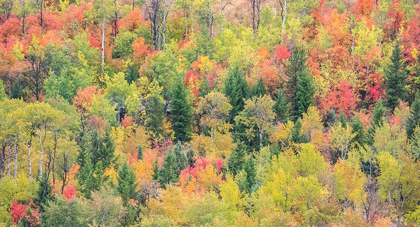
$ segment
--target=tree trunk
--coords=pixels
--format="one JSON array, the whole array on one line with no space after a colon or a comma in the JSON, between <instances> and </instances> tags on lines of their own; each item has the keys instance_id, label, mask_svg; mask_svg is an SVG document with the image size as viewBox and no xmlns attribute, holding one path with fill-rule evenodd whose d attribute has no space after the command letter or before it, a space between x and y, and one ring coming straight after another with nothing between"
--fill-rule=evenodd
<instances>
[{"instance_id":1,"label":"tree trunk","mask_svg":"<svg viewBox=\"0 0 420 227\"><path fill-rule=\"evenodd\" d=\"M193 5L192 1L190 5L191 20L191 34L195 33L194 32L194 26L193 28L194 23L194 19L193 15L194 15L192 8L192 3Z\"/></svg>"},{"instance_id":2,"label":"tree trunk","mask_svg":"<svg viewBox=\"0 0 420 227\"><path fill-rule=\"evenodd\" d=\"M39 177L41 178L43 173L42 166L43 162L42 164L43 152L42 137L42 129L40 126L39 133L39 138L40 150L39 165Z\"/></svg>"},{"instance_id":3,"label":"tree trunk","mask_svg":"<svg viewBox=\"0 0 420 227\"><path fill-rule=\"evenodd\" d=\"M163 31L162 30L163 36L163 50L167 49L166 48L166 22L167 12L164 12L163 17L163 22L162 27L163 25L162 29Z\"/></svg>"},{"instance_id":4,"label":"tree trunk","mask_svg":"<svg viewBox=\"0 0 420 227\"><path fill-rule=\"evenodd\" d=\"M41 0L40 9L40 26L42 30L43 24L43 0Z\"/></svg>"},{"instance_id":5,"label":"tree trunk","mask_svg":"<svg viewBox=\"0 0 420 227\"><path fill-rule=\"evenodd\" d=\"M10 176L10 168L11 154L11 149L9 146L9 152L7 160L7 175Z\"/></svg>"},{"instance_id":6,"label":"tree trunk","mask_svg":"<svg viewBox=\"0 0 420 227\"><path fill-rule=\"evenodd\" d=\"M53 156L52 169L53 182L55 185L55 162L56 158L57 144L57 135L58 134L54 133L54 152Z\"/></svg>"},{"instance_id":7,"label":"tree trunk","mask_svg":"<svg viewBox=\"0 0 420 227\"><path fill-rule=\"evenodd\" d=\"M18 160L18 153L17 146L18 138L19 137L15 136L14 145L14 177L15 181L17 178L17 174Z\"/></svg>"},{"instance_id":8,"label":"tree trunk","mask_svg":"<svg viewBox=\"0 0 420 227\"><path fill-rule=\"evenodd\" d=\"M2 154L0 156L0 180L3 176L3 172L5 168L6 157L5 150L6 146L4 145L3 144Z\"/></svg>"},{"instance_id":9,"label":"tree trunk","mask_svg":"<svg viewBox=\"0 0 420 227\"><path fill-rule=\"evenodd\" d=\"M104 78L104 39L105 23L105 16L103 17L102 26L102 32L101 49L101 74L103 80Z\"/></svg>"},{"instance_id":10,"label":"tree trunk","mask_svg":"<svg viewBox=\"0 0 420 227\"><path fill-rule=\"evenodd\" d=\"M32 176L32 170L31 155L31 141L28 141L27 144L28 151L27 155L28 161L28 172L29 180L31 180Z\"/></svg>"},{"instance_id":11,"label":"tree trunk","mask_svg":"<svg viewBox=\"0 0 420 227\"><path fill-rule=\"evenodd\" d=\"M261 129L259 129L259 136L260 142L259 140L260 144L259 142L259 147L261 150L262 146L262 139L263 135L262 137L263 133L263 130Z\"/></svg>"},{"instance_id":12,"label":"tree trunk","mask_svg":"<svg viewBox=\"0 0 420 227\"><path fill-rule=\"evenodd\" d=\"M185 23L185 34L188 34L188 21L187 10L184 9L184 13Z\"/></svg>"},{"instance_id":13,"label":"tree trunk","mask_svg":"<svg viewBox=\"0 0 420 227\"><path fill-rule=\"evenodd\" d=\"M282 27L283 29L285 24L287 13L287 0L284 0L283 14Z\"/></svg>"}]
</instances>

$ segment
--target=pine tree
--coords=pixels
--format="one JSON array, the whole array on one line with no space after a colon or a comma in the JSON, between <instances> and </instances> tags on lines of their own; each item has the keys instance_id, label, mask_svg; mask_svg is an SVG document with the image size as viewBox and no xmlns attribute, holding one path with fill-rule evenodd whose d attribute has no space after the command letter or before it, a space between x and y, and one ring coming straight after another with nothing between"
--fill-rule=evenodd
<instances>
[{"instance_id":1,"label":"pine tree","mask_svg":"<svg viewBox=\"0 0 420 227\"><path fill-rule=\"evenodd\" d=\"M373 145L374 141L374 135L376 131L376 129L383 126L385 120L384 117L386 109L383 104L383 100L381 99L379 100L378 100L374 107L372 114L372 121L370 126L368 130L368 137L367 141L369 145Z\"/></svg>"},{"instance_id":2,"label":"pine tree","mask_svg":"<svg viewBox=\"0 0 420 227\"><path fill-rule=\"evenodd\" d=\"M405 100L406 96L406 80L408 75L405 69L403 62L403 58L399 44L399 42L397 42L392 53L391 58L391 63L385 71L386 96L387 102L387 108L388 106L392 112L399 103L397 99Z\"/></svg>"},{"instance_id":3,"label":"pine tree","mask_svg":"<svg viewBox=\"0 0 420 227\"><path fill-rule=\"evenodd\" d=\"M313 85L312 77L310 77L308 70L305 68L298 77L296 92L296 103L297 105L294 114L295 119L299 118L297 117L302 117L303 113L306 113L308 107L315 104L313 97L315 93L315 89Z\"/></svg>"},{"instance_id":4,"label":"pine tree","mask_svg":"<svg viewBox=\"0 0 420 227\"><path fill-rule=\"evenodd\" d=\"M228 76L225 82L225 92L224 90L225 95L229 100L230 103L232 107L232 109L230 113L230 122L232 123L234 122L234 118L238 115L239 112L243 110L244 106L244 101L248 96L248 86L245 80L245 75L240 71L238 67L236 67L228 71Z\"/></svg>"},{"instance_id":5,"label":"pine tree","mask_svg":"<svg viewBox=\"0 0 420 227\"><path fill-rule=\"evenodd\" d=\"M153 181L154 180L158 180L159 176L159 166L158 159L158 155L156 155L156 158L154 162L153 163L153 172L154 172L152 176Z\"/></svg>"},{"instance_id":6,"label":"pine tree","mask_svg":"<svg viewBox=\"0 0 420 227\"><path fill-rule=\"evenodd\" d=\"M246 146L242 141L238 141L236 146L232 151L230 156L227 162L228 167L230 172L235 176L242 170L245 160L246 154L247 153Z\"/></svg>"},{"instance_id":7,"label":"pine tree","mask_svg":"<svg viewBox=\"0 0 420 227\"><path fill-rule=\"evenodd\" d=\"M253 90L253 96L260 97L264 96L266 94L266 90L264 84L263 78L261 76L258 80L258 81Z\"/></svg>"},{"instance_id":8,"label":"pine tree","mask_svg":"<svg viewBox=\"0 0 420 227\"><path fill-rule=\"evenodd\" d=\"M246 174L245 185L245 191L249 194L253 192L254 191L254 187L256 184L256 169L253 158L251 157L250 156L246 162L245 162L244 166L244 170Z\"/></svg>"},{"instance_id":9,"label":"pine tree","mask_svg":"<svg viewBox=\"0 0 420 227\"><path fill-rule=\"evenodd\" d=\"M137 147L137 160L142 160L143 158L143 148L141 144L140 143Z\"/></svg>"},{"instance_id":10,"label":"pine tree","mask_svg":"<svg viewBox=\"0 0 420 227\"><path fill-rule=\"evenodd\" d=\"M55 197L53 196L52 191L52 187L49 181L49 174L45 173L43 173L43 174L39 179L38 177L38 182L39 186L37 192L37 197L35 198L34 199L35 204L39 207L41 212L45 211L44 210L46 205L48 205L48 202L54 200Z\"/></svg>"},{"instance_id":11,"label":"pine tree","mask_svg":"<svg viewBox=\"0 0 420 227\"><path fill-rule=\"evenodd\" d=\"M178 142L175 147L175 150L174 148L177 164L179 170L178 173L179 175L179 172L187 167L187 160L183 151L182 148L181 142L178 141Z\"/></svg>"},{"instance_id":12,"label":"pine tree","mask_svg":"<svg viewBox=\"0 0 420 227\"><path fill-rule=\"evenodd\" d=\"M420 94L418 93L416 93L414 102L411 104L410 111L410 115L407 126L406 127L407 133L407 137L410 138L413 136L414 132L416 127L420 126Z\"/></svg>"},{"instance_id":13,"label":"pine tree","mask_svg":"<svg viewBox=\"0 0 420 227\"><path fill-rule=\"evenodd\" d=\"M187 98L187 91L181 82L177 82L172 93L172 98L170 114L171 118L172 128L175 134L175 140L183 142L191 140L191 134L192 114L191 105Z\"/></svg>"},{"instance_id":14,"label":"pine tree","mask_svg":"<svg viewBox=\"0 0 420 227\"><path fill-rule=\"evenodd\" d=\"M158 175L158 180L162 188L166 188L166 185L169 184L177 182L179 179L178 175L179 171L179 166L178 168L176 157L174 153L171 149L169 149L166 154L163 161L163 165L162 168L159 168Z\"/></svg>"},{"instance_id":15,"label":"pine tree","mask_svg":"<svg viewBox=\"0 0 420 227\"><path fill-rule=\"evenodd\" d=\"M303 143L305 142L305 138L304 135L301 134L302 122L300 118L295 122L294 127L292 131L292 142L295 143Z\"/></svg>"},{"instance_id":16,"label":"pine tree","mask_svg":"<svg viewBox=\"0 0 420 227\"><path fill-rule=\"evenodd\" d=\"M352 121L351 123L352 131L355 135L353 139L352 138L352 143L359 147L363 148L366 141L366 135L364 129L363 123L362 122L358 116L354 116Z\"/></svg>"},{"instance_id":17,"label":"pine tree","mask_svg":"<svg viewBox=\"0 0 420 227\"><path fill-rule=\"evenodd\" d=\"M289 63L290 63L286 70L286 74L289 78L287 82L286 97L290 98L289 99L288 102L292 105L291 107L293 114L296 112L297 108L297 101L296 97L298 82L299 75L306 69L306 52L302 49L298 47L297 47L293 49L291 57L289 59Z\"/></svg>"},{"instance_id":18,"label":"pine tree","mask_svg":"<svg viewBox=\"0 0 420 227\"><path fill-rule=\"evenodd\" d=\"M290 104L289 104L284 96L283 90L282 89L278 89L275 100L274 111L276 114L276 120L282 122L282 123L287 122L287 121L289 117Z\"/></svg>"},{"instance_id":19,"label":"pine tree","mask_svg":"<svg viewBox=\"0 0 420 227\"><path fill-rule=\"evenodd\" d=\"M342 112L340 112L339 122L340 122L343 128L346 128L347 126L347 120L344 113Z\"/></svg>"},{"instance_id":20,"label":"pine tree","mask_svg":"<svg viewBox=\"0 0 420 227\"><path fill-rule=\"evenodd\" d=\"M190 148L187 153L187 164L192 167L194 167L195 161L195 154L193 149L191 148Z\"/></svg>"},{"instance_id":21,"label":"pine tree","mask_svg":"<svg viewBox=\"0 0 420 227\"><path fill-rule=\"evenodd\" d=\"M116 189L120 196L121 196L124 206L127 206L130 199L134 199L135 198L136 188L137 187L136 180L136 176L132 168L127 165L129 164L125 163L123 165L118 172L118 175L117 180L118 184Z\"/></svg>"},{"instance_id":22,"label":"pine tree","mask_svg":"<svg viewBox=\"0 0 420 227\"><path fill-rule=\"evenodd\" d=\"M162 98L158 93L154 92L150 94L146 109L146 117L147 115L146 123L147 129L151 136L160 140L163 133L163 124L165 116L165 108Z\"/></svg>"}]
</instances>

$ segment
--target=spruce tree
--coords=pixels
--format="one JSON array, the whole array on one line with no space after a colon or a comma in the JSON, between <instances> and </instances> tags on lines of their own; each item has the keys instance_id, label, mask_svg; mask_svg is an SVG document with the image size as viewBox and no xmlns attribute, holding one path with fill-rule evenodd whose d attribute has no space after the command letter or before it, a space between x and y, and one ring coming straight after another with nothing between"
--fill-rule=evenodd
<instances>
[{"instance_id":1,"label":"spruce tree","mask_svg":"<svg viewBox=\"0 0 420 227\"><path fill-rule=\"evenodd\" d=\"M282 123L287 122L287 121L289 117L290 104L289 104L284 96L283 90L279 88L275 98L275 104L273 108L275 113L276 113L276 120L282 122Z\"/></svg>"},{"instance_id":2,"label":"spruce tree","mask_svg":"<svg viewBox=\"0 0 420 227\"><path fill-rule=\"evenodd\" d=\"M289 99L289 103L292 105L291 108L293 112L294 113L297 109L297 104L296 95L298 82L298 78L304 69L306 69L305 63L307 59L306 54L304 50L298 47L297 47L293 49L291 56L289 59L289 63L290 63L286 70L286 74L289 78L286 85L287 89L286 90L286 94Z\"/></svg>"},{"instance_id":3,"label":"spruce tree","mask_svg":"<svg viewBox=\"0 0 420 227\"><path fill-rule=\"evenodd\" d=\"M416 127L420 126L420 94L418 93L416 93L414 102L411 104L410 111L410 115L407 126L407 137L410 138L412 137Z\"/></svg>"},{"instance_id":4,"label":"spruce tree","mask_svg":"<svg viewBox=\"0 0 420 227\"><path fill-rule=\"evenodd\" d=\"M374 107L372 114L372 121L370 126L368 130L368 136L367 141L369 145L373 145L374 141L374 135L376 131L376 129L383 126L385 119L384 117L386 109L383 104L383 100L381 99L379 100L378 100Z\"/></svg>"},{"instance_id":5,"label":"spruce tree","mask_svg":"<svg viewBox=\"0 0 420 227\"><path fill-rule=\"evenodd\" d=\"M256 169L253 157L249 157L247 161L245 162L244 166L244 170L246 174L245 185L245 191L249 194L253 192L254 191L254 187L256 184Z\"/></svg>"},{"instance_id":6,"label":"spruce tree","mask_svg":"<svg viewBox=\"0 0 420 227\"><path fill-rule=\"evenodd\" d=\"M224 89L225 96L229 99L231 106L232 104L232 109L230 113L230 122L232 123L234 122L234 118L238 115L239 112L243 110L244 106L244 101L248 96L248 86L246 81L245 80L245 75L240 71L238 67L236 67L228 71L228 76L225 82L225 91Z\"/></svg>"},{"instance_id":7,"label":"spruce tree","mask_svg":"<svg viewBox=\"0 0 420 227\"><path fill-rule=\"evenodd\" d=\"M315 104L313 97L315 93L315 87L314 89L312 82L313 84L312 78L309 74L309 71L305 68L298 76L296 91L296 107L294 111L294 115L295 119L302 117L303 113L306 113L308 107Z\"/></svg>"},{"instance_id":8,"label":"spruce tree","mask_svg":"<svg viewBox=\"0 0 420 227\"><path fill-rule=\"evenodd\" d=\"M143 148L141 144L140 143L137 147L137 160L142 160L143 158Z\"/></svg>"},{"instance_id":9,"label":"spruce tree","mask_svg":"<svg viewBox=\"0 0 420 227\"><path fill-rule=\"evenodd\" d=\"M245 160L246 154L247 153L246 146L242 141L238 141L236 146L232 151L230 156L227 162L228 167L230 172L235 176L242 170Z\"/></svg>"},{"instance_id":10,"label":"spruce tree","mask_svg":"<svg viewBox=\"0 0 420 227\"><path fill-rule=\"evenodd\" d=\"M264 84L263 78L261 76L258 80L258 81L253 90L253 96L260 97L264 96L266 94L266 90Z\"/></svg>"},{"instance_id":11,"label":"spruce tree","mask_svg":"<svg viewBox=\"0 0 420 227\"><path fill-rule=\"evenodd\" d=\"M193 149L191 148L190 148L187 153L187 162L188 166L194 167L195 161L195 154Z\"/></svg>"},{"instance_id":12,"label":"spruce tree","mask_svg":"<svg viewBox=\"0 0 420 227\"><path fill-rule=\"evenodd\" d=\"M45 173L43 173L43 175L39 178L37 179L38 181L39 186L37 192L37 197L35 198L34 199L35 204L39 207L41 212L43 212L45 208L46 205L48 205L48 202L54 200L55 197L53 196L52 191L52 187L49 181L49 174Z\"/></svg>"},{"instance_id":13,"label":"spruce tree","mask_svg":"<svg viewBox=\"0 0 420 227\"><path fill-rule=\"evenodd\" d=\"M175 147L174 151L175 151L176 160L178 168L178 173L187 167L188 162L182 149L182 145L181 142L178 142Z\"/></svg>"},{"instance_id":14,"label":"spruce tree","mask_svg":"<svg viewBox=\"0 0 420 227\"><path fill-rule=\"evenodd\" d=\"M179 178L179 166L178 168L176 157L174 153L171 149L169 149L166 154L163 161L163 165L160 169L159 167L158 176L158 180L162 188L166 188L166 185L169 184L177 182Z\"/></svg>"},{"instance_id":15,"label":"spruce tree","mask_svg":"<svg viewBox=\"0 0 420 227\"><path fill-rule=\"evenodd\" d=\"M155 138L159 139L160 140L163 133L163 124L165 116L165 106L163 102L162 98L158 93L154 92L150 94L146 109L146 115L147 117L146 122L146 126L150 135Z\"/></svg>"},{"instance_id":16,"label":"spruce tree","mask_svg":"<svg viewBox=\"0 0 420 227\"><path fill-rule=\"evenodd\" d=\"M156 155L155 161L153 163L153 172L154 172L152 176L153 181L154 180L158 180L159 176L159 166L158 159L158 155Z\"/></svg>"},{"instance_id":17,"label":"spruce tree","mask_svg":"<svg viewBox=\"0 0 420 227\"><path fill-rule=\"evenodd\" d=\"M352 143L356 144L359 148L363 148L366 141L366 135L365 133L363 124L359 116L354 116L351 123L352 131L355 135L353 139L352 138Z\"/></svg>"},{"instance_id":18,"label":"spruce tree","mask_svg":"<svg viewBox=\"0 0 420 227\"><path fill-rule=\"evenodd\" d=\"M392 53L391 58L391 63L385 71L385 78L386 92L387 106L392 112L398 104L398 99L405 100L406 98L406 80L408 75L405 69L403 62L403 58L399 44L399 42L397 42Z\"/></svg>"},{"instance_id":19,"label":"spruce tree","mask_svg":"<svg viewBox=\"0 0 420 227\"><path fill-rule=\"evenodd\" d=\"M132 168L128 166L129 165L125 162L122 166L118 172L118 175L117 180L118 184L116 189L119 195L121 196L124 206L127 206L130 199L134 199L135 198L136 188L137 187L136 180L136 176Z\"/></svg>"},{"instance_id":20,"label":"spruce tree","mask_svg":"<svg viewBox=\"0 0 420 227\"><path fill-rule=\"evenodd\" d=\"M184 86L181 82L177 82L172 92L172 98L170 114L171 118L172 128L175 134L175 140L183 142L191 140L191 134L192 114L191 105L188 100L187 95L187 91Z\"/></svg>"}]
</instances>

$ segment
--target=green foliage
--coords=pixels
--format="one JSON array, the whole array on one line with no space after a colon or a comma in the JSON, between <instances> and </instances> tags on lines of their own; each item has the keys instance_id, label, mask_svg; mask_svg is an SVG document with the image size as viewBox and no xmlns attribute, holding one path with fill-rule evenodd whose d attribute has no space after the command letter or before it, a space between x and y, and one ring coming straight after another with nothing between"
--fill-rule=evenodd
<instances>
[{"instance_id":1,"label":"green foliage","mask_svg":"<svg viewBox=\"0 0 420 227\"><path fill-rule=\"evenodd\" d=\"M191 138L192 111L191 106L188 100L187 95L187 91L181 82L177 82L172 92L172 101L170 105L171 107L170 114L171 118L172 128L174 132L176 140L182 142L189 141Z\"/></svg>"},{"instance_id":2,"label":"green foliage","mask_svg":"<svg viewBox=\"0 0 420 227\"><path fill-rule=\"evenodd\" d=\"M405 87L406 85L407 74L404 67L403 60L400 47L398 42L397 42L392 53L391 58L391 63L385 71L385 82L387 90L386 95L387 105L392 112L397 105L398 107L398 99L405 100L407 92Z\"/></svg>"},{"instance_id":3,"label":"green foliage","mask_svg":"<svg viewBox=\"0 0 420 227\"><path fill-rule=\"evenodd\" d=\"M285 97L282 89L278 89L278 91L275 98L274 112L276 113L276 120L277 120L283 123L287 122L287 121L289 117L290 103L288 103Z\"/></svg>"},{"instance_id":4,"label":"green foliage","mask_svg":"<svg viewBox=\"0 0 420 227\"><path fill-rule=\"evenodd\" d=\"M244 170L246 174L246 176L244 184L245 188L245 192L246 192L249 194L255 191L256 183L257 169L256 171L255 163L253 157L248 157L248 159L245 163L244 166Z\"/></svg>"},{"instance_id":5,"label":"green foliage","mask_svg":"<svg viewBox=\"0 0 420 227\"><path fill-rule=\"evenodd\" d=\"M176 161L178 168L178 173L187 167L188 163L186 162L188 161L186 157L185 156L184 151L183 151L181 142L178 142L175 147L174 150L175 155L176 159Z\"/></svg>"},{"instance_id":6,"label":"green foliage","mask_svg":"<svg viewBox=\"0 0 420 227\"><path fill-rule=\"evenodd\" d=\"M135 199L136 197L136 186L137 188L136 177L132 167L129 167L127 163L124 163L118 172L117 183L116 190L121 197L123 202L123 205L127 207L130 199Z\"/></svg>"},{"instance_id":7,"label":"green foliage","mask_svg":"<svg viewBox=\"0 0 420 227\"><path fill-rule=\"evenodd\" d=\"M179 179L178 174L179 176L179 171L180 167L178 165L178 161L176 156L174 152L170 149L166 152L166 154L163 161L163 165L158 171L158 177L157 179L160 184L162 188L165 188L167 184L171 184L177 182Z\"/></svg>"},{"instance_id":8,"label":"green foliage","mask_svg":"<svg viewBox=\"0 0 420 227\"><path fill-rule=\"evenodd\" d=\"M52 193L52 187L49 181L49 174L44 173L42 176L37 179L37 180L39 184L37 193L37 197L34 200L35 204L39 207L41 211L44 211L45 210L45 206L49 204L50 201L54 201L55 199Z\"/></svg>"},{"instance_id":9,"label":"green foliage","mask_svg":"<svg viewBox=\"0 0 420 227\"><path fill-rule=\"evenodd\" d=\"M253 89L253 96L261 97L265 95L266 94L266 90L264 84L263 78L261 77L259 78L257 83Z\"/></svg>"},{"instance_id":10,"label":"green foliage","mask_svg":"<svg viewBox=\"0 0 420 227\"><path fill-rule=\"evenodd\" d=\"M238 141L236 146L232 151L230 156L227 162L228 167L230 172L232 172L233 176L236 176L243 168L245 162L245 158L247 153L247 149L245 145L242 141Z\"/></svg>"},{"instance_id":11,"label":"green foliage","mask_svg":"<svg viewBox=\"0 0 420 227\"><path fill-rule=\"evenodd\" d=\"M225 96L229 99L230 104L232 105L232 109L230 113L230 122L233 122L234 118L239 114L239 112L243 110L245 104L244 101L248 96L248 86L245 80L245 76L242 72L238 67L231 68L228 73L228 76L226 80L224 85L225 89L224 92Z\"/></svg>"},{"instance_id":12,"label":"green foliage","mask_svg":"<svg viewBox=\"0 0 420 227\"><path fill-rule=\"evenodd\" d=\"M407 137L410 138L412 137L416 127L418 127L420 124L420 94L418 93L416 93L414 101L411 106L410 111L410 116L408 120L406 128L407 132Z\"/></svg>"}]
</instances>

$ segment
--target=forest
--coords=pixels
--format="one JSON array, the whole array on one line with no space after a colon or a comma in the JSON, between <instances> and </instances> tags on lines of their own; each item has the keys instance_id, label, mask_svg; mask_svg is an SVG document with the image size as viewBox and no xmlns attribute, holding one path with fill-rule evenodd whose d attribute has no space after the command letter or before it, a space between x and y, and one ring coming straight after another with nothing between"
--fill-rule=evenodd
<instances>
[{"instance_id":1,"label":"forest","mask_svg":"<svg viewBox=\"0 0 420 227\"><path fill-rule=\"evenodd\" d=\"M148 227L191 226L242 227L309 226L340 227L367 226L420 226L420 0L0 0L0 226L36 227L41 226L66 227L141 226Z\"/></svg>"}]
</instances>

